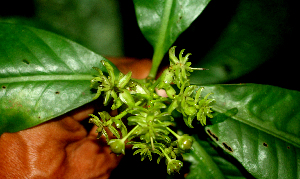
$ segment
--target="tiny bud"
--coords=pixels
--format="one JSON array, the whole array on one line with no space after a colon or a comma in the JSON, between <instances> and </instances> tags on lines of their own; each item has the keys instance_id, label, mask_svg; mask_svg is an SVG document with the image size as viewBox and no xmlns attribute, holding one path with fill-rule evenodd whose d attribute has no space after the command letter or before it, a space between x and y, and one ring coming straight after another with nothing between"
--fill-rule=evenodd
<instances>
[{"instance_id":1,"label":"tiny bud","mask_svg":"<svg viewBox=\"0 0 300 179\"><path fill-rule=\"evenodd\" d=\"M179 138L178 141L178 148L182 151L184 152L188 150L192 147L193 142L193 138L190 136L186 134L185 134Z\"/></svg>"},{"instance_id":2,"label":"tiny bud","mask_svg":"<svg viewBox=\"0 0 300 179\"><path fill-rule=\"evenodd\" d=\"M169 162L168 161L167 169L167 173L170 175L175 172L178 172L178 174L180 170L183 165L182 161L173 159Z\"/></svg>"},{"instance_id":3,"label":"tiny bud","mask_svg":"<svg viewBox=\"0 0 300 179\"><path fill-rule=\"evenodd\" d=\"M110 147L111 151L118 155L121 154L125 154L125 146L124 142L120 139L111 139L108 143L108 144Z\"/></svg>"}]
</instances>

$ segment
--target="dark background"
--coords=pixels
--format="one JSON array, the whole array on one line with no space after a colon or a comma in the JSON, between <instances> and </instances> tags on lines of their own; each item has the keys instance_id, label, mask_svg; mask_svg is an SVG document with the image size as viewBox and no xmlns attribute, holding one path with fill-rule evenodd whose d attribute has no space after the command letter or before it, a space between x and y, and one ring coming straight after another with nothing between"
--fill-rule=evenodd
<instances>
[{"instance_id":1,"label":"dark background","mask_svg":"<svg viewBox=\"0 0 300 179\"><path fill-rule=\"evenodd\" d=\"M296 6L293 1L284 1L274 0L269 2L283 3L283 7L266 7L266 15L270 9L283 8L285 9L283 16L287 16L282 29L273 29L274 32L281 31L275 35L280 38L280 44L277 45L274 51L265 62L252 71L242 76L222 83L251 83L268 84L295 90L300 90L298 83L298 66L297 62L299 58L297 51L299 47L299 36L296 30L296 25L298 14L296 10ZM232 17L236 15L236 10L239 6L241 0L236 0L228 2L217 0L212 0L201 15L198 17L186 31L182 33L174 45L178 46L179 49L183 48L192 53L192 60L201 61L219 39ZM123 39L123 52L122 56L142 58L152 58L153 51L151 46L143 36L138 27L135 17L134 7L131 0L123 0L118 2ZM33 24L39 28L43 28L68 37L68 35L60 29L53 27L42 20L40 20L36 11L36 1L30 0L24 1L18 0L0 3L0 20L13 17L16 18L25 17L27 22L24 21L23 24ZM162 65L168 65L168 60L164 60ZM36 23L28 22L27 19L33 19ZM80 39L72 39L83 44ZM230 74L230 67L226 69Z\"/></svg>"}]
</instances>

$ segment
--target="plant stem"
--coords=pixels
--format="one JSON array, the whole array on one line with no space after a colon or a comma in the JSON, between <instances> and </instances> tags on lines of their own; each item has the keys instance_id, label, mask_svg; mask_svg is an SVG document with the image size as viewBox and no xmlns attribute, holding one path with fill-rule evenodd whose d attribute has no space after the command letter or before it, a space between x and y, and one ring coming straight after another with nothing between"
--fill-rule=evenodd
<instances>
[{"instance_id":1,"label":"plant stem","mask_svg":"<svg viewBox=\"0 0 300 179\"><path fill-rule=\"evenodd\" d=\"M150 137L150 139L153 152L155 149L153 141L153 137Z\"/></svg>"},{"instance_id":2,"label":"plant stem","mask_svg":"<svg viewBox=\"0 0 300 179\"><path fill-rule=\"evenodd\" d=\"M124 116L128 114L128 112L126 111L121 112L119 115L118 115L113 118L118 119L120 119L124 117Z\"/></svg>"},{"instance_id":3,"label":"plant stem","mask_svg":"<svg viewBox=\"0 0 300 179\"><path fill-rule=\"evenodd\" d=\"M167 29L171 11L173 0L166 0L164 10L160 28L159 33L158 40L154 48L154 52L152 60L152 67L149 74L149 77L154 79L156 76L158 68L162 60L165 53L164 44L165 46L165 40L167 32Z\"/></svg>"},{"instance_id":4,"label":"plant stem","mask_svg":"<svg viewBox=\"0 0 300 179\"><path fill-rule=\"evenodd\" d=\"M162 152L165 156L169 163L171 160L170 158L161 147L159 147Z\"/></svg>"},{"instance_id":5,"label":"plant stem","mask_svg":"<svg viewBox=\"0 0 300 179\"><path fill-rule=\"evenodd\" d=\"M181 137L182 136L180 136L173 131L173 130L168 127L165 128L170 132L178 139ZM161 121L157 120L159 123L163 123Z\"/></svg>"},{"instance_id":6,"label":"plant stem","mask_svg":"<svg viewBox=\"0 0 300 179\"><path fill-rule=\"evenodd\" d=\"M140 126L138 125L136 125L126 136L122 138L122 140L124 143L126 139Z\"/></svg>"}]
</instances>

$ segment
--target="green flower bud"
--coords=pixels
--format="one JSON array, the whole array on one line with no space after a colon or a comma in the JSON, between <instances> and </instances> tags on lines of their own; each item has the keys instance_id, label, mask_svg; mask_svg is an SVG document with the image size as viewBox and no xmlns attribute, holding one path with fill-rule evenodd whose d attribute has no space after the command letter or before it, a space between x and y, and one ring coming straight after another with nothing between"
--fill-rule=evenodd
<instances>
[{"instance_id":1,"label":"green flower bud","mask_svg":"<svg viewBox=\"0 0 300 179\"><path fill-rule=\"evenodd\" d=\"M94 89L97 89L100 83L100 79L101 81L100 77L96 77L91 80L91 84L90 87Z\"/></svg>"},{"instance_id":2,"label":"green flower bud","mask_svg":"<svg viewBox=\"0 0 300 179\"><path fill-rule=\"evenodd\" d=\"M110 80L110 81L112 84L112 86L114 86L115 78L114 72L114 68L112 67L108 61L102 60L101 62L106 68L109 74Z\"/></svg>"},{"instance_id":3,"label":"green flower bud","mask_svg":"<svg viewBox=\"0 0 300 179\"><path fill-rule=\"evenodd\" d=\"M175 98L176 92L172 86L170 85L168 85L170 86L165 89L166 90L166 94L167 94L169 98L174 99Z\"/></svg>"},{"instance_id":4,"label":"green flower bud","mask_svg":"<svg viewBox=\"0 0 300 179\"><path fill-rule=\"evenodd\" d=\"M195 85L191 85L187 87L184 92L184 96L191 96L191 95L194 91L196 87Z\"/></svg>"},{"instance_id":5,"label":"green flower bud","mask_svg":"<svg viewBox=\"0 0 300 179\"><path fill-rule=\"evenodd\" d=\"M114 122L117 128L121 128L122 126L122 121L120 120L115 120Z\"/></svg>"},{"instance_id":6,"label":"green flower bud","mask_svg":"<svg viewBox=\"0 0 300 179\"><path fill-rule=\"evenodd\" d=\"M108 143L108 144L110 147L111 151L118 155L121 154L125 154L125 144L123 140L121 139L111 139Z\"/></svg>"},{"instance_id":7,"label":"green flower bud","mask_svg":"<svg viewBox=\"0 0 300 179\"><path fill-rule=\"evenodd\" d=\"M172 114L172 111L176 109L178 106L178 102L176 99L172 101L172 102L168 108L167 112L170 114Z\"/></svg>"},{"instance_id":8,"label":"green flower bud","mask_svg":"<svg viewBox=\"0 0 300 179\"><path fill-rule=\"evenodd\" d=\"M162 87L167 86L171 84L173 80L173 77L174 73L169 71L169 69L165 69L162 74L160 78L160 81L157 87L159 89L164 88Z\"/></svg>"},{"instance_id":9,"label":"green flower bud","mask_svg":"<svg viewBox=\"0 0 300 179\"><path fill-rule=\"evenodd\" d=\"M197 111L197 109L193 106L188 106L186 105L183 109L186 115L187 114L188 116L195 115L196 115Z\"/></svg>"},{"instance_id":10,"label":"green flower bud","mask_svg":"<svg viewBox=\"0 0 300 179\"><path fill-rule=\"evenodd\" d=\"M164 150L166 154L170 154L172 151L172 149L170 148L165 148Z\"/></svg>"},{"instance_id":11,"label":"green flower bud","mask_svg":"<svg viewBox=\"0 0 300 179\"><path fill-rule=\"evenodd\" d=\"M141 136L141 135L145 134L146 131L145 128L139 127L139 128L135 130L132 134L137 136Z\"/></svg>"},{"instance_id":12,"label":"green flower bud","mask_svg":"<svg viewBox=\"0 0 300 179\"><path fill-rule=\"evenodd\" d=\"M120 106L121 108L121 106L123 103L119 98L115 100L114 101L114 102L111 108L113 110L118 109Z\"/></svg>"},{"instance_id":13,"label":"green flower bud","mask_svg":"<svg viewBox=\"0 0 300 179\"><path fill-rule=\"evenodd\" d=\"M175 56L175 50L176 46L174 46L170 48L169 51L169 56L171 64L175 64L179 62L178 58Z\"/></svg>"},{"instance_id":14,"label":"green flower bud","mask_svg":"<svg viewBox=\"0 0 300 179\"><path fill-rule=\"evenodd\" d=\"M120 93L119 96L122 102L123 102L129 106L129 107L133 107L135 106L135 102L132 96L128 90L124 89L123 92Z\"/></svg>"},{"instance_id":15,"label":"green flower bud","mask_svg":"<svg viewBox=\"0 0 300 179\"><path fill-rule=\"evenodd\" d=\"M144 135L144 139L148 144L150 141L150 133L149 132Z\"/></svg>"},{"instance_id":16,"label":"green flower bud","mask_svg":"<svg viewBox=\"0 0 300 179\"><path fill-rule=\"evenodd\" d=\"M192 147L193 142L193 138L190 136L186 134L185 134L179 138L178 141L178 148L182 151L184 152L188 150Z\"/></svg>"},{"instance_id":17,"label":"green flower bud","mask_svg":"<svg viewBox=\"0 0 300 179\"><path fill-rule=\"evenodd\" d=\"M129 72L124 76L120 79L119 78L119 83L118 81L117 87L122 89L123 88L127 85L131 78L132 72L131 71ZM121 72L120 73L121 75Z\"/></svg>"},{"instance_id":18,"label":"green flower bud","mask_svg":"<svg viewBox=\"0 0 300 179\"><path fill-rule=\"evenodd\" d=\"M109 104L111 97L111 91L107 91L105 95L104 102L103 101L104 106L107 106Z\"/></svg>"},{"instance_id":19,"label":"green flower bud","mask_svg":"<svg viewBox=\"0 0 300 179\"><path fill-rule=\"evenodd\" d=\"M183 165L183 163L179 160L172 159L168 162L167 169L167 173L170 175L175 172L178 172L178 174L180 170Z\"/></svg>"}]
</instances>

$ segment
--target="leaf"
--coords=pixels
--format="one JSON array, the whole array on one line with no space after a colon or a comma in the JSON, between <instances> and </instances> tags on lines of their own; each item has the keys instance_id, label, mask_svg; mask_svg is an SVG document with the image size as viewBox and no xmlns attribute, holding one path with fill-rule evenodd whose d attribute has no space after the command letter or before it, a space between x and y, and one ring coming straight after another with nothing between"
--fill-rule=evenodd
<instances>
[{"instance_id":1,"label":"leaf","mask_svg":"<svg viewBox=\"0 0 300 179\"><path fill-rule=\"evenodd\" d=\"M212 131L210 132L219 137L219 141L216 141L217 144L237 159L254 177L259 178L291 178L289 179L299 178L300 149L291 144L284 141L266 133L242 123L231 119L229 119L220 124L215 125L207 127L206 129Z\"/></svg>"},{"instance_id":2,"label":"leaf","mask_svg":"<svg viewBox=\"0 0 300 179\"><path fill-rule=\"evenodd\" d=\"M78 44L57 35L41 30L30 27L16 25L5 23L0 23L0 99L1 103L0 110L1 115L0 120L0 135L4 132L16 132L34 126L58 116L92 101L94 94L90 87L90 81L98 72L91 67L97 67L106 73L106 70L100 61L105 59ZM114 65L116 74L118 71Z\"/></svg>"},{"instance_id":3,"label":"leaf","mask_svg":"<svg viewBox=\"0 0 300 179\"><path fill-rule=\"evenodd\" d=\"M300 113L299 111L300 105L299 101L300 97L300 92L267 85L251 84L242 84L238 85L216 85L204 86L203 95L211 92L215 93L211 96L217 101L212 107L215 112L224 113L230 109L235 108L239 111L233 116L223 115L227 119L223 122L206 127L206 131L217 144L234 157L255 177L260 178L299 178L300 154L299 145L300 147L300 135L299 131L300 125Z\"/></svg>"},{"instance_id":4,"label":"leaf","mask_svg":"<svg viewBox=\"0 0 300 179\"><path fill-rule=\"evenodd\" d=\"M215 93L210 97L215 99L217 101L213 105L212 109L218 112L223 113L232 108L237 108L238 112L232 118L253 127L286 141L300 148L300 135L299 131L300 127L300 110L299 112L300 104L298 101L300 98L300 92L268 85L252 84L239 84L237 85L212 85L204 86L202 93L203 96L210 92Z\"/></svg>"},{"instance_id":5,"label":"leaf","mask_svg":"<svg viewBox=\"0 0 300 179\"><path fill-rule=\"evenodd\" d=\"M159 65L164 55L175 41L180 34L187 29L190 25L199 15L204 9L211 0L192 0L188 1L184 0L168 0L164 1L158 0L145 1L141 0L133 0L134 3L137 20L141 31L145 37L153 47L154 49L153 64L153 68L156 69Z\"/></svg>"},{"instance_id":6,"label":"leaf","mask_svg":"<svg viewBox=\"0 0 300 179\"><path fill-rule=\"evenodd\" d=\"M204 56L197 62L193 63L193 67L201 67L209 69L208 71L195 71L190 78L192 83L204 84L223 83L227 81L235 79L252 71L260 65L268 60L272 59L277 52L283 50L282 44L286 42L286 38L285 34L290 32L289 24L292 20L287 7L290 3L286 1L262 1L256 0L252 1L242 0L235 5L233 2L229 3L217 2L208 5L205 18L209 18L213 20L220 20L213 23L216 24L222 24L228 20L218 18L214 19L217 9L229 9L225 11L220 10L220 14L225 13L225 16L231 13L235 14L229 20L225 28L221 30L221 35L213 28L224 28L221 26L213 25L209 20L207 24L203 20L196 23L193 27L197 28L196 33L188 32L190 36L183 38L190 39L193 35L194 41L201 41L202 45L190 45L193 50L193 57L197 59L197 53L211 42L213 37L219 36L210 48L207 54L198 54ZM238 6L230 12L231 6ZM187 46L192 43L189 39L186 43ZM204 32L208 38L203 37ZM210 9L210 5L214 5ZM201 74L201 78L197 77ZM206 28L206 31L201 30ZM275 62L269 62L272 64Z\"/></svg>"},{"instance_id":7,"label":"leaf","mask_svg":"<svg viewBox=\"0 0 300 179\"><path fill-rule=\"evenodd\" d=\"M211 124L216 124L224 121L232 116L235 116L233 115L237 114L238 110L237 108L233 108L228 110L224 113L220 113L214 112L213 119L214 120L210 120Z\"/></svg>"},{"instance_id":8,"label":"leaf","mask_svg":"<svg viewBox=\"0 0 300 179\"><path fill-rule=\"evenodd\" d=\"M185 161L189 161L191 163L190 170L186 178L189 179L216 178L217 178L240 179L245 178L237 167L229 161L225 159L221 156L218 153L209 143L209 142L201 140L197 137L195 137L195 140L193 144L193 150L192 150L188 153L183 154L183 157Z\"/></svg>"}]
</instances>

